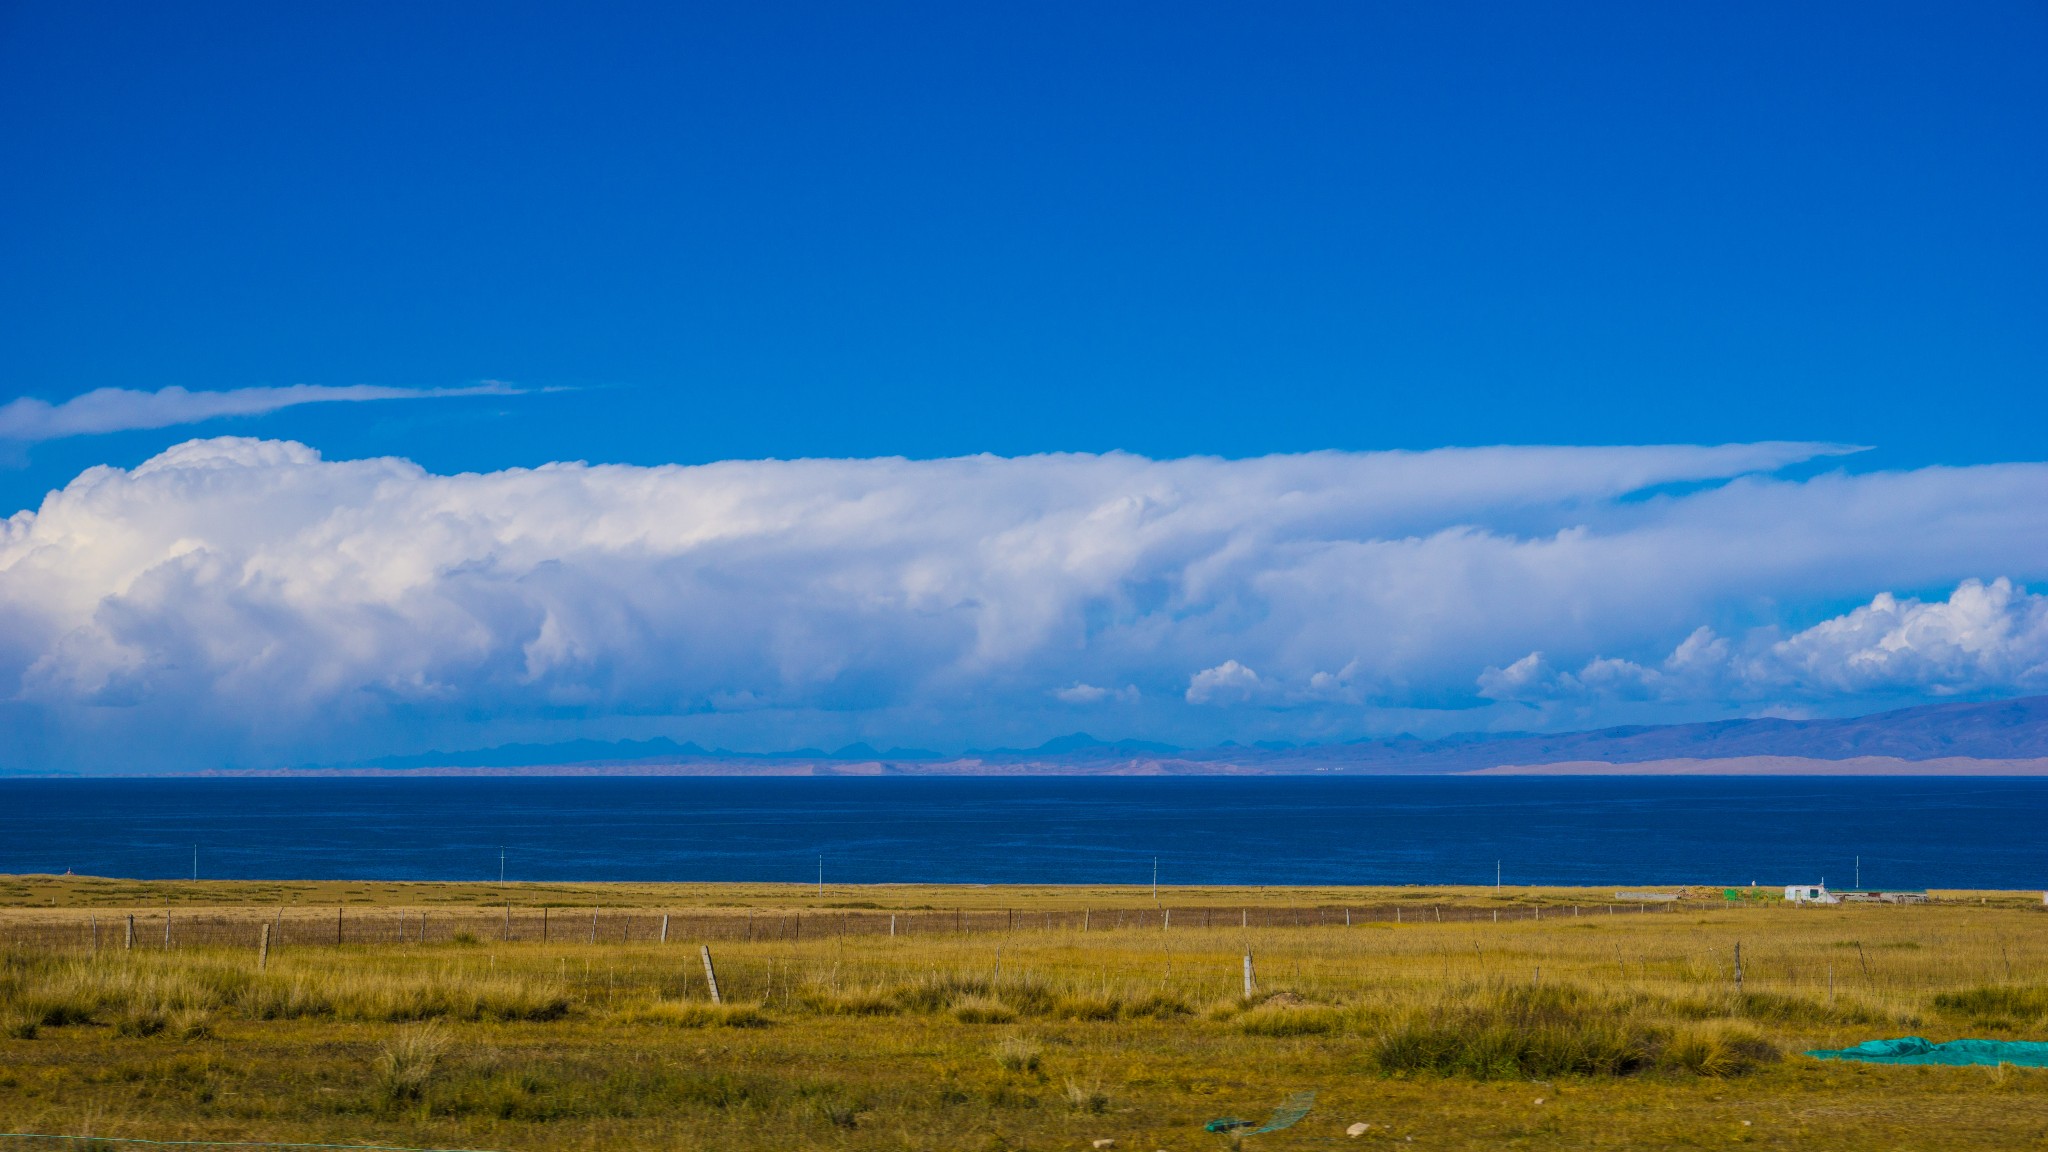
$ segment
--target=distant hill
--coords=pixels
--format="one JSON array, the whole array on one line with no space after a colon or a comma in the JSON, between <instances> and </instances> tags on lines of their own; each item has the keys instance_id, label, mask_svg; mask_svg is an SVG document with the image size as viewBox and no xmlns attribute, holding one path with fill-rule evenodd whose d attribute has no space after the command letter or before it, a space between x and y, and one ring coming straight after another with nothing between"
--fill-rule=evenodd
<instances>
[{"instance_id":1,"label":"distant hill","mask_svg":"<svg viewBox=\"0 0 2048 1152\"><path fill-rule=\"evenodd\" d=\"M1044 774L1279 774L1338 771L1369 773L1459 773L1508 766L1730 762L1731 771L1789 771L1788 760L1945 762L2048 760L2048 695L1999 702L1926 705L1853 718L1810 720L1755 719L1544 734L1465 734L1429 742L1411 737L1300 747L1268 742L1191 750L1148 741L1101 741L1082 732L1060 737L1034 748L978 750L954 757L906 747L879 751L863 743L828 752L812 748L763 754L735 753L667 739L514 744L479 750L397 756L325 769L330 772L541 771L713 774L824 774L1013 775ZM1773 763L1773 768L1735 766L1736 760Z\"/></svg>"},{"instance_id":2,"label":"distant hill","mask_svg":"<svg viewBox=\"0 0 2048 1152\"><path fill-rule=\"evenodd\" d=\"M811 759L865 760L880 758L915 760L938 758L938 754L927 750L894 748L882 753L862 742L830 752L813 748L774 753L738 753L722 749L708 750L693 742L679 743L664 736L646 740L601 741L585 739L552 743L519 743L455 752L434 751L398 756L390 756L329 767L398 770L433 768L495 768L702 758L740 760Z\"/></svg>"},{"instance_id":3,"label":"distant hill","mask_svg":"<svg viewBox=\"0 0 2048 1152\"><path fill-rule=\"evenodd\" d=\"M1864 757L1887 757L1910 761L1955 758L2010 760L2048 757L2048 695L1999 702L1926 705L1853 718L1808 720L1752 719L1660 726L1634 726L1554 734L1469 735L1428 742L1410 739L1364 742L1336 747L1307 748L1268 754L1271 760L1293 757L1363 765L1399 764L1406 771L1463 771L1508 764L1526 765L1580 761L1632 763L1677 759L1723 759L1764 756L1840 760Z\"/></svg>"}]
</instances>

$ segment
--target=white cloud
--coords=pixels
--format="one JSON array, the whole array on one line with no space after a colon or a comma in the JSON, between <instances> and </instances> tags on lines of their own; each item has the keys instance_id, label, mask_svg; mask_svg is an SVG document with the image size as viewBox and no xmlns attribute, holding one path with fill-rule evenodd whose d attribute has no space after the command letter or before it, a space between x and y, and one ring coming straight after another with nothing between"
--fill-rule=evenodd
<instances>
[{"instance_id":1,"label":"white cloud","mask_svg":"<svg viewBox=\"0 0 2048 1152\"><path fill-rule=\"evenodd\" d=\"M1185 699L1192 704L1231 703L1249 701L1259 694L1262 685L1256 672L1233 659L1216 666L1199 671L1192 675L1185 693Z\"/></svg>"},{"instance_id":2,"label":"white cloud","mask_svg":"<svg viewBox=\"0 0 2048 1152\"><path fill-rule=\"evenodd\" d=\"M181 445L132 470L96 468L0 526L0 727L36 734L39 762L102 766L112 749L172 763L333 759L413 747L657 731L740 747L845 742L1022 746L1072 728L1073 706L1117 702L1110 738L1334 740L1390 730L1529 723L1526 702L1567 704L1598 722L1657 708L1716 715L1909 692L2016 692L2039 684L2040 599L2009 583L1967 584L1945 603L1871 597L1980 579L2048 580L2048 466L2030 464L1784 479L1775 470L1838 451L1826 445L1487 449L1155 461L1128 455L731 462L654 468L569 464L442 477L401 459L326 461L304 445L224 437ZM1820 605L1867 604L1816 628L1774 631Z\"/></svg>"},{"instance_id":3,"label":"white cloud","mask_svg":"<svg viewBox=\"0 0 2048 1152\"><path fill-rule=\"evenodd\" d=\"M1090 705L1108 702L1131 702L1139 699L1140 693L1134 684L1121 689L1112 689L1078 682L1070 686L1054 690L1053 696L1063 702L1076 705Z\"/></svg>"},{"instance_id":4,"label":"white cloud","mask_svg":"<svg viewBox=\"0 0 2048 1152\"><path fill-rule=\"evenodd\" d=\"M1575 674L1553 670L1537 651L1503 668L1487 668L1478 679L1481 695L1494 700L1532 702L1566 699L1829 699L1873 693L1907 692L1938 696L1985 692L2048 692L2048 596L2030 593L2003 576L1990 582L1964 579L1946 601L1925 602L1881 592L1868 604L1781 638L1775 628L1759 628L1739 647L1704 626L1695 631L1658 666L1646 666L1622 659L1596 656ZM1780 702L1758 714L1789 714L1804 711Z\"/></svg>"},{"instance_id":5,"label":"white cloud","mask_svg":"<svg viewBox=\"0 0 2048 1152\"><path fill-rule=\"evenodd\" d=\"M281 387L255 387L218 391L191 391L174 385L154 392L117 388L101 388L56 404L26 396L0 406L0 441L31 443L73 436L178 426L226 416L255 415L306 404L517 394L518 390L503 383L488 382L468 387L416 389L363 385L331 386L301 384Z\"/></svg>"}]
</instances>

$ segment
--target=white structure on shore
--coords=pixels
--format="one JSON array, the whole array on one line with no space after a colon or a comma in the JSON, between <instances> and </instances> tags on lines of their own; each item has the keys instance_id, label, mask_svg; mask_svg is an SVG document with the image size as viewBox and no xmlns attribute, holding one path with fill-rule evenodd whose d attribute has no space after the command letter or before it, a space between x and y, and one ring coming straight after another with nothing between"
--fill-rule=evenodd
<instances>
[{"instance_id":1,"label":"white structure on shore","mask_svg":"<svg viewBox=\"0 0 2048 1152\"><path fill-rule=\"evenodd\" d=\"M1809 885L1787 885L1784 890L1784 899L1791 903L1806 903L1835 904L1840 903L1839 898L1827 888L1824 883Z\"/></svg>"}]
</instances>

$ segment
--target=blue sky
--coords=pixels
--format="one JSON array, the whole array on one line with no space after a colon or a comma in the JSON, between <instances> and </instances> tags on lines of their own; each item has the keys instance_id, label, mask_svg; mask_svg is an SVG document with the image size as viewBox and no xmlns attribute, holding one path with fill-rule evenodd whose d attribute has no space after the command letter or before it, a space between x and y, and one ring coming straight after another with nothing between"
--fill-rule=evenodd
<instances>
[{"instance_id":1,"label":"blue sky","mask_svg":"<svg viewBox=\"0 0 2048 1152\"><path fill-rule=\"evenodd\" d=\"M1329 546L1370 545L1384 533L1609 531L1756 475L1792 493L1837 472L1944 488L1948 469L2040 462L2048 356L2048 9L2020 4L1100 6L9 5L0 17L0 401L61 405L98 390L359 389L186 422L158 396L158 427L0 411L0 511L29 510L97 464L131 469L183 440L223 435L301 442L330 462L393 455L438 476L572 460L652 466L739 460L1121 451L1152 459L1499 445L1862 445L1680 472L1653 491L1615 492L1606 480L1528 507L1497 496L1309 533ZM1588 660L1658 665L1695 627L1787 637L1889 594L1944 605L1966 581L2016 580L2022 617L2048 558L1991 538L2028 525L1982 522L1944 564L1905 556L1678 595L1655 613L1481 652L1435 634L1406 641L1433 656L1410 669L1360 634L1358 665L1386 672L1339 703L1270 693L1345 665L1300 643L1186 645L1170 667L1094 639L1154 581L1185 589L1190 569L1142 565L1073 601L1081 663L1032 658L1009 705L955 707L931 677L962 658L844 683L748 730L710 701L775 696L736 670L681 680L662 702L606 694L638 656L591 646L579 704L498 699L451 672L455 705L366 722L370 746L254 744L226 718L191 756L303 757L552 734L708 733L767 745L847 738L963 745L1074 729L1182 739L1633 718L1654 694L1588 704ZM1860 707L1943 691L2021 692L2034 665L2008 652L2005 671L1866 687L1663 686L1661 717ZM73 716L33 683L71 641L1 624L3 721L77 760L120 745L111 697ZM1079 685L1183 710L1078 720L1026 704ZM1179 691L1233 660L1266 683L1218 720ZM1844 525L1843 553L1957 511L1952 504ZM76 620L105 629L138 571L74 558L112 583ZM193 538L242 564L283 538ZM17 572L0 608L50 619ZM1541 647L1551 679L1491 680L1506 670ZM949 520L917 549L968 547ZM1027 522L1062 503L1037 481ZM123 633L138 667L171 659ZM329 673L367 692L384 668ZM1965 471L2006 499L2010 472ZM188 688L234 712L218 678ZM1769 502L1753 510L1752 541L1775 523ZM127 716L158 697L131 684Z\"/></svg>"}]
</instances>

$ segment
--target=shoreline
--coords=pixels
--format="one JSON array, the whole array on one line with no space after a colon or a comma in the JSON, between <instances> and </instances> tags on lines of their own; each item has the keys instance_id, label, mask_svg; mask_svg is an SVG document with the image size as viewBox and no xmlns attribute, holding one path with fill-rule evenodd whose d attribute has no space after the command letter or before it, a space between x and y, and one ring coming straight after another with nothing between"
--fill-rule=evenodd
<instances>
[{"instance_id":1,"label":"shoreline","mask_svg":"<svg viewBox=\"0 0 2048 1152\"><path fill-rule=\"evenodd\" d=\"M810 778L967 780L977 779L1184 778L1235 779L1553 777L1781 777L1842 778L1871 777L1968 778L2048 778L2048 757L2002 759L1955 757L1917 759L1883 756L1839 758L1759 755L1735 757L1669 757L1637 761L1586 759L1497 765L1453 770L1384 768L1341 763L1280 769L1252 764L1148 756L1104 763L1064 764L1036 760L1008 763L979 759L931 762L801 760L775 761L616 761L519 766L216 769L168 773L0 773L0 785L10 781L73 781L346 779L573 778L785 779Z\"/></svg>"}]
</instances>

